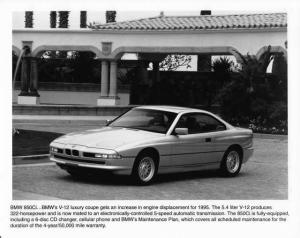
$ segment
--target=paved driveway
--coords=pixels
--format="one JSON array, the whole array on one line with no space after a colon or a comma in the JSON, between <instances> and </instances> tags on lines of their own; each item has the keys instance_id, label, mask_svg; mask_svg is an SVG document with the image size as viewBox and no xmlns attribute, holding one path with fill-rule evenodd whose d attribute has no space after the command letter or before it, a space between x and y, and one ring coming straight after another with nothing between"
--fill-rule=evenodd
<instances>
[{"instance_id":1,"label":"paved driveway","mask_svg":"<svg viewBox=\"0 0 300 238\"><path fill-rule=\"evenodd\" d=\"M74 179L65 172L54 165L46 163L36 164L19 165L13 167L13 199L42 199L40 200L53 199L98 200L113 199L164 199L168 200L179 199L215 200L226 199L288 199L288 191L287 150L287 141L286 137L278 136L264 136L254 139L255 154L248 163L243 167L239 176L235 178L225 178L219 177L217 173L212 171L207 171L167 175L160 176L155 184L145 187L134 186L127 177L113 176L101 176L80 180Z\"/></svg>"}]
</instances>

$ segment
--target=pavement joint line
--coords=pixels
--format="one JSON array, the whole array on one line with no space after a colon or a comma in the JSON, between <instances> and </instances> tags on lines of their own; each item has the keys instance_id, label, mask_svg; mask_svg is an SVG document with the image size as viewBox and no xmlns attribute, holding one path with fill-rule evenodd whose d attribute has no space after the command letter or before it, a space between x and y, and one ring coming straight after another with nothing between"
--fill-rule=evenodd
<instances>
[{"instance_id":1,"label":"pavement joint line","mask_svg":"<svg viewBox=\"0 0 300 238\"><path fill-rule=\"evenodd\" d=\"M32 192L24 191L17 189L13 189L13 200L62 200L62 198L50 196L36 193Z\"/></svg>"},{"instance_id":2,"label":"pavement joint line","mask_svg":"<svg viewBox=\"0 0 300 238\"><path fill-rule=\"evenodd\" d=\"M43 157L47 157L50 155L48 154L43 154L39 155L33 155L19 156L13 156L13 159L17 159L28 158L32 158Z\"/></svg>"},{"instance_id":3,"label":"pavement joint line","mask_svg":"<svg viewBox=\"0 0 300 238\"><path fill-rule=\"evenodd\" d=\"M254 160L251 160L251 157L249 161L250 162L264 164L269 164L266 162Z\"/></svg>"},{"instance_id":4,"label":"pavement joint line","mask_svg":"<svg viewBox=\"0 0 300 238\"><path fill-rule=\"evenodd\" d=\"M17 168L20 167L18 168L27 167L33 167L46 166L55 165L55 164L54 162L50 162L48 163L39 163L29 164L25 164L13 165L13 168Z\"/></svg>"}]
</instances>

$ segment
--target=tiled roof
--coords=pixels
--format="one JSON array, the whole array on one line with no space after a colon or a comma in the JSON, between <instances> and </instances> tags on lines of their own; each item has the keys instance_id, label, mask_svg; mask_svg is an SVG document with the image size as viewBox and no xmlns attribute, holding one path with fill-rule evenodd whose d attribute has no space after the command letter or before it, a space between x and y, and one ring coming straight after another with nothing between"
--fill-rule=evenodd
<instances>
[{"instance_id":1,"label":"tiled roof","mask_svg":"<svg viewBox=\"0 0 300 238\"><path fill-rule=\"evenodd\" d=\"M268 14L250 14L228 15L210 15L188 16L161 16L150 18L111 23L96 25L92 27L93 29L110 30L147 30L151 31L164 30L208 30L231 29L254 29L274 28L287 27L287 14L283 13L270 13Z\"/></svg>"}]
</instances>

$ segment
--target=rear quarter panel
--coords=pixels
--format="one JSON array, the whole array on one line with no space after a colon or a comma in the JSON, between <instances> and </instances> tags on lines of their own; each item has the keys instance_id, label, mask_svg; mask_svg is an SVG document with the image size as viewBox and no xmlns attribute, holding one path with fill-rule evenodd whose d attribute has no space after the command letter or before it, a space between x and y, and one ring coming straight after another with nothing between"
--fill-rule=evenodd
<instances>
[{"instance_id":1,"label":"rear quarter panel","mask_svg":"<svg viewBox=\"0 0 300 238\"><path fill-rule=\"evenodd\" d=\"M238 145L242 147L244 153L245 148L246 149L248 149L253 147L253 134L252 130L240 128L232 127L234 128L229 129L227 135L224 135L226 136L220 138L220 140L224 140L228 142L227 143L228 147L232 145Z\"/></svg>"}]
</instances>

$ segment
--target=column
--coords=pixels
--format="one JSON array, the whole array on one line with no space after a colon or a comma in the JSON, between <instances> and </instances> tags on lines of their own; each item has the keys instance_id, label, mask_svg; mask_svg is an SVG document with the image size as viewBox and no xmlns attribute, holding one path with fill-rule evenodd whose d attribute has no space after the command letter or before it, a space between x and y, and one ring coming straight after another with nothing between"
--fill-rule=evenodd
<instances>
[{"instance_id":1,"label":"column","mask_svg":"<svg viewBox=\"0 0 300 238\"><path fill-rule=\"evenodd\" d=\"M117 62L115 61L111 61L110 66L110 85L109 96L112 97L116 97L117 95Z\"/></svg>"},{"instance_id":2,"label":"column","mask_svg":"<svg viewBox=\"0 0 300 238\"><path fill-rule=\"evenodd\" d=\"M30 95L33 96L39 97L40 95L38 93L38 73L37 58L32 57L31 60L31 64L30 81Z\"/></svg>"},{"instance_id":3,"label":"column","mask_svg":"<svg viewBox=\"0 0 300 238\"><path fill-rule=\"evenodd\" d=\"M107 97L108 95L108 62L106 61L102 61L101 64L101 97Z\"/></svg>"},{"instance_id":4,"label":"column","mask_svg":"<svg viewBox=\"0 0 300 238\"><path fill-rule=\"evenodd\" d=\"M39 95L37 95L37 90L35 94L32 94L33 91L34 93L34 89L37 89L37 66L38 65L34 64L34 72L30 72L33 70L31 66L32 64L31 59L32 59L31 55L31 51L33 42L31 41L22 41L22 45L23 45L21 54L23 55L22 61L21 82L21 91L19 95L18 96L17 103L19 104L23 104L34 105L39 104ZM31 79L31 77L35 77L35 79ZM30 93L29 91L30 88Z\"/></svg>"},{"instance_id":5,"label":"column","mask_svg":"<svg viewBox=\"0 0 300 238\"><path fill-rule=\"evenodd\" d=\"M201 54L197 56L197 71L200 72L210 72L211 70L211 60L212 58L210 54Z\"/></svg>"},{"instance_id":6,"label":"column","mask_svg":"<svg viewBox=\"0 0 300 238\"><path fill-rule=\"evenodd\" d=\"M100 106L114 106L119 104L119 99L117 96L117 62L113 61L110 64L110 72L109 74L108 67L108 62L106 61L102 61L101 82L101 95L99 99L97 101L97 105ZM110 76L109 93L108 92L108 75Z\"/></svg>"},{"instance_id":7,"label":"column","mask_svg":"<svg viewBox=\"0 0 300 238\"><path fill-rule=\"evenodd\" d=\"M21 91L19 95L18 96L18 104L29 105L35 105L40 103L40 97L37 92L37 65L35 60L34 64L32 61L32 57L28 56L24 56L23 59L22 63L21 82ZM30 88L30 93L29 91Z\"/></svg>"},{"instance_id":8,"label":"column","mask_svg":"<svg viewBox=\"0 0 300 238\"><path fill-rule=\"evenodd\" d=\"M28 96L29 80L29 57L24 56L22 60L21 71L21 91L19 95L20 96Z\"/></svg>"}]
</instances>

